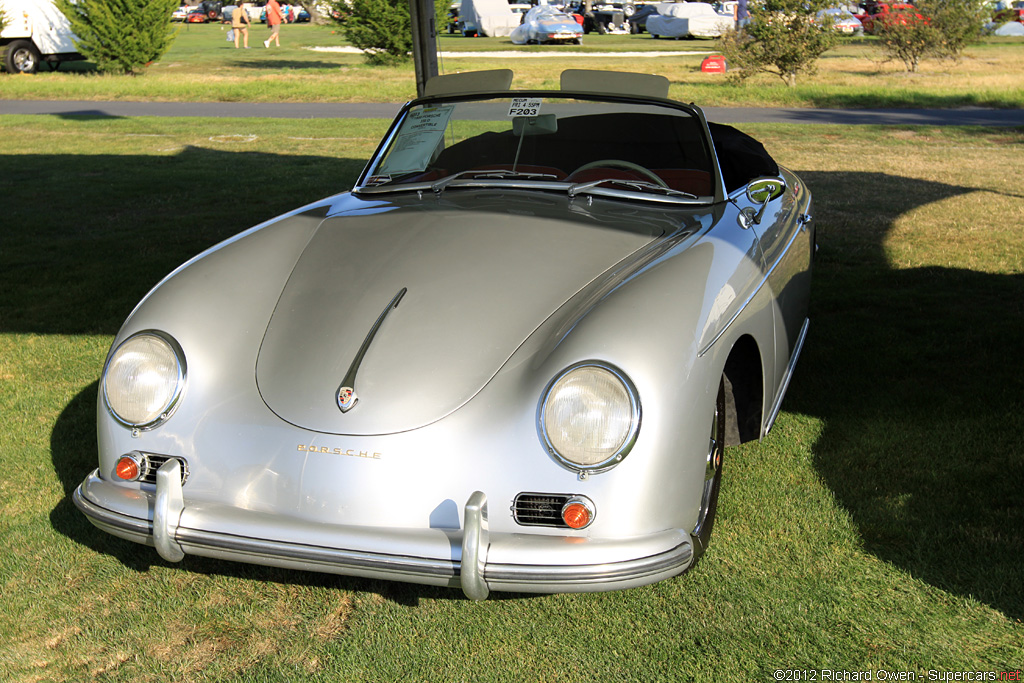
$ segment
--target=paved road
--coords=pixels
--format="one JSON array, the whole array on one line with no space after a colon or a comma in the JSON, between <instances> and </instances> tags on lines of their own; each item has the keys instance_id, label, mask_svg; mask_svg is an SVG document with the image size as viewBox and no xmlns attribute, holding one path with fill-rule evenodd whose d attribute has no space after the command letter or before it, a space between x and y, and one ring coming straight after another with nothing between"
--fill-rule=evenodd
<instances>
[{"instance_id":1,"label":"paved road","mask_svg":"<svg viewBox=\"0 0 1024 683\"><path fill-rule=\"evenodd\" d=\"M320 118L393 118L400 104L353 103L349 104L326 103L290 104L262 103L178 103L0 100L0 114L39 114L126 117L139 116L252 117L309 119ZM871 109L853 110L837 109L721 108L704 108L709 120L722 123L761 123L766 122L789 123L916 125L1024 126L1024 110L1001 110L976 108L954 109Z\"/></svg>"}]
</instances>

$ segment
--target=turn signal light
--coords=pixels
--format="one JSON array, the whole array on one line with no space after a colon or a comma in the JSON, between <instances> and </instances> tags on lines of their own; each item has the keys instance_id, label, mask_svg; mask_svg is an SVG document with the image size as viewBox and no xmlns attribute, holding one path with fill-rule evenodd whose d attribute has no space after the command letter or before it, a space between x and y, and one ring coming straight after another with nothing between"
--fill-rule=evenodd
<instances>
[{"instance_id":1,"label":"turn signal light","mask_svg":"<svg viewBox=\"0 0 1024 683\"><path fill-rule=\"evenodd\" d=\"M120 457L115 466L115 473L120 479L128 481L136 481L144 474L143 461L136 454L127 454Z\"/></svg>"},{"instance_id":2,"label":"turn signal light","mask_svg":"<svg viewBox=\"0 0 1024 683\"><path fill-rule=\"evenodd\" d=\"M582 529L588 526L593 520L595 516L595 512L593 504L589 499L582 497L575 497L568 500L562 508L561 515L563 520L566 525L573 529Z\"/></svg>"}]
</instances>

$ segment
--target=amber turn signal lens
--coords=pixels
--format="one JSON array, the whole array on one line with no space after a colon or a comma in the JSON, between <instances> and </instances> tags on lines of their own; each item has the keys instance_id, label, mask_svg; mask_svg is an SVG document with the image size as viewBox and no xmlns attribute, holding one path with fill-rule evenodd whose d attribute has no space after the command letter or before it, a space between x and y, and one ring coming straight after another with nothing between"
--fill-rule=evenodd
<instances>
[{"instance_id":1,"label":"amber turn signal lens","mask_svg":"<svg viewBox=\"0 0 1024 683\"><path fill-rule=\"evenodd\" d=\"M566 505L562 512L563 521L571 528L576 529L580 529L586 527L589 523L591 519L591 513L583 503L576 502Z\"/></svg>"},{"instance_id":2,"label":"amber turn signal lens","mask_svg":"<svg viewBox=\"0 0 1024 683\"><path fill-rule=\"evenodd\" d=\"M134 481L138 479L140 475L140 467L138 462L133 458L126 455L118 459L115 470L118 477L127 481Z\"/></svg>"}]
</instances>

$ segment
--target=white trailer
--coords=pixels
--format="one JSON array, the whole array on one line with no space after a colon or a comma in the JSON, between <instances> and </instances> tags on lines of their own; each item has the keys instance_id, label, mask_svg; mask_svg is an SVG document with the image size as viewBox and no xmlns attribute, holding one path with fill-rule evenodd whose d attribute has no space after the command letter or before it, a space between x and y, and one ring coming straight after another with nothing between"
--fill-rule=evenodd
<instances>
[{"instance_id":1,"label":"white trailer","mask_svg":"<svg viewBox=\"0 0 1024 683\"><path fill-rule=\"evenodd\" d=\"M71 29L70 23L51 0L0 0L0 10L4 15L5 25L0 37L0 48L4 52L3 67L10 73L34 73L44 61L52 70L58 68L61 62L85 59L77 50L75 43L76 37Z\"/></svg>"}]
</instances>

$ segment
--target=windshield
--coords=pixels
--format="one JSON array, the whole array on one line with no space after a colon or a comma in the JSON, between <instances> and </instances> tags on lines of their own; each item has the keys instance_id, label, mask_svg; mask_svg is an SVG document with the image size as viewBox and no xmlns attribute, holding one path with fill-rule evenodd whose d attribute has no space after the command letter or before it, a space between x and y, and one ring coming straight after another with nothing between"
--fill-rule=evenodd
<instances>
[{"instance_id":1,"label":"windshield","mask_svg":"<svg viewBox=\"0 0 1024 683\"><path fill-rule=\"evenodd\" d=\"M713 169L702 122L688 110L653 103L611 102L537 94L512 93L485 99L441 101L411 106L368 167L357 193L431 189L436 192L451 191L461 187L506 186L511 185L564 192L598 194L648 200L681 202L710 201L714 192Z\"/></svg>"}]
</instances>

